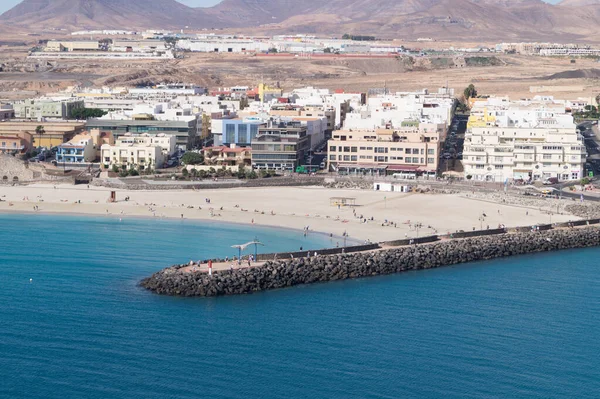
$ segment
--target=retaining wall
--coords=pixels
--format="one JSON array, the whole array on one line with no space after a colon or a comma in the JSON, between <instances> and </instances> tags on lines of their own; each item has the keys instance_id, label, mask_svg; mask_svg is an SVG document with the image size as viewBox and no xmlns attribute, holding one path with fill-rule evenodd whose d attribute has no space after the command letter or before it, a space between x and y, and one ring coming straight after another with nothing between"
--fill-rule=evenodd
<instances>
[{"instance_id":1,"label":"retaining wall","mask_svg":"<svg viewBox=\"0 0 600 399\"><path fill-rule=\"evenodd\" d=\"M213 296L243 294L304 284L388 274L400 272L433 268L461 263L539 252L596 246L600 245L600 230L596 227L583 227L533 232L529 231L452 240L447 240L426 245L416 245L386 250L290 259L278 261L268 261L263 266L216 272L211 276L203 272L179 272L180 268L187 265L176 265L162 270L141 282L141 286L159 294L185 296Z\"/></svg>"}]
</instances>

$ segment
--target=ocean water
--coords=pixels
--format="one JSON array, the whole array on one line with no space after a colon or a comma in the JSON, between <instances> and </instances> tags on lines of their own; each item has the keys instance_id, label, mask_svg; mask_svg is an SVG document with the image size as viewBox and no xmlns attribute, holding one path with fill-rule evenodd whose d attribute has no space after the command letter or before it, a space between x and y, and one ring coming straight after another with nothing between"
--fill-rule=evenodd
<instances>
[{"instance_id":1,"label":"ocean water","mask_svg":"<svg viewBox=\"0 0 600 399\"><path fill-rule=\"evenodd\" d=\"M215 298L175 298L154 295L136 286L140 279L169 264L216 255L229 256L232 244L249 241L256 236L267 244L265 251L328 246L330 238L286 230L175 221L131 220L35 215L0 215L0 398L510 398L600 398L600 281L598 248L542 254L395 275L291 288L246 296Z\"/></svg>"}]
</instances>

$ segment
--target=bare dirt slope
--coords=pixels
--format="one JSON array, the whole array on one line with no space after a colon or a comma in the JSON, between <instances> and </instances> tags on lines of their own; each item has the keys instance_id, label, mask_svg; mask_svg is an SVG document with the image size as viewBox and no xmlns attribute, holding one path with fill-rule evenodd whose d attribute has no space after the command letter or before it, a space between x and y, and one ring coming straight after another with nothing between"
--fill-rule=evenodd
<instances>
[{"instance_id":1,"label":"bare dirt slope","mask_svg":"<svg viewBox=\"0 0 600 399\"><path fill-rule=\"evenodd\" d=\"M36 61L15 55L0 62L0 97L17 96L24 90L23 97L30 96L32 90L40 93L55 92L68 86L131 86L172 82L189 82L212 88L239 85L255 85L261 81L271 84L279 83L285 90L309 85L334 89L342 88L348 91L365 91L370 88L385 87L399 91L427 88L434 90L447 85L456 88L458 93L470 83L475 83L482 94L510 95L514 97L531 97L530 87L537 86L537 92L570 98L595 96L600 86L595 74L574 71L569 59L542 57L496 55L465 57L461 56L367 58L360 59L328 58L267 57L218 54L192 54L183 60L158 61L129 61L125 64L112 61L86 61L80 60ZM583 71L592 71L598 63L590 59L577 59L577 68Z\"/></svg>"}]
</instances>

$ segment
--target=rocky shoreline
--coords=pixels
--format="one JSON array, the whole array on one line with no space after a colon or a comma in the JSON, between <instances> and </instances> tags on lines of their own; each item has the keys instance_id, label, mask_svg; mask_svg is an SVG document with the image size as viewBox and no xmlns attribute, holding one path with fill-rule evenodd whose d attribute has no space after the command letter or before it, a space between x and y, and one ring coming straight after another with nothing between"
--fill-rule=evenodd
<instances>
[{"instance_id":1,"label":"rocky shoreline","mask_svg":"<svg viewBox=\"0 0 600 399\"><path fill-rule=\"evenodd\" d=\"M470 262L531 253L600 246L600 228L587 226L578 228L567 228L508 233L461 239L450 239L423 245L413 245L383 250L271 261L267 261L263 266L214 272L211 277L204 271L184 272L178 270L188 265L175 265L162 270L141 281L140 286L158 294L178 296L215 296L244 294L305 284L390 274L394 273L434 268Z\"/></svg>"}]
</instances>

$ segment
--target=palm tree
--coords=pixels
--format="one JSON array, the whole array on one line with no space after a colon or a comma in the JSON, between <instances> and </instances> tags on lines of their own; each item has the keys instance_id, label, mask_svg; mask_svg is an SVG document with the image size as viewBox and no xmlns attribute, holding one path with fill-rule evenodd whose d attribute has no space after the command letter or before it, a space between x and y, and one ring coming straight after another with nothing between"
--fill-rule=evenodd
<instances>
[{"instance_id":1,"label":"palm tree","mask_svg":"<svg viewBox=\"0 0 600 399\"><path fill-rule=\"evenodd\" d=\"M35 131L39 138L38 146L36 147L40 147L41 145L41 137L45 132L44 126L40 125L36 127Z\"/></svg>"}]
</instances>

